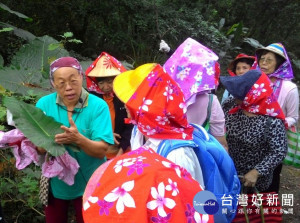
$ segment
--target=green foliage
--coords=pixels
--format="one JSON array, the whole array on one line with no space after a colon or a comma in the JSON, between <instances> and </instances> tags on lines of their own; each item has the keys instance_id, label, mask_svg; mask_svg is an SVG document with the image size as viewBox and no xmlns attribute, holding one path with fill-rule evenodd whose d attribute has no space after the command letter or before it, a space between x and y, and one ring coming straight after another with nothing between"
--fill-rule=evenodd
<instances>
[{"instance_id":1,"label":"green foliage","mask_svg":"<svg viewBox=\"0 0 300 223\"><path fill-rule=\"evenodd\" d=\"M282 42L285 46L289 55L293 58L293 61L300 57L300 48L298 47L300 44L300 5L298 0L291 0L287 1L279 0L263 0L265 1L257 0L250 1L228 0L211 1L207 0L198 0L198 8L203 16L205 21L215 22L220 21L221 18L224 18L225 22L221 29L222 32L229 34L228 38L227 45L223 51L226 52L226 56L221 59L221 63L227 66L228 62L239 53L241 52L253 55L257 45L268 45L274 42ZM295 63L293 63L293 68L296 75L300 72ZM249 39L254 40L258 43L252 44L253 41L249 45ZM243 24L238 31L237 28L239 24ZM300 76L298 75L297 79L300 80Z\"/></svg>"},{"instance_id":2,"label":"green foliage","mask_svg":"<svg viewBox=\"0 0 300 223\"><path fill-rule=\"evenodd\" d=\"M92 1L85 1L75 0L68 4L58 0L48 1L43 0L39 1L30 0L16 4L11 0L5 0L5 4L17 11L27 14L32 15L33 21L30 26L22 20L13 20L18 27L23 27L39 36L47 34L51 36L57 36L57 33L72 32L76 38L82 40L83 44L73 45L72 41L65 44L66 49L71 49L87 57L95 58L103 51L110 53L120 60L127 60L135 66L147 62L157 62L162 63L168 58L157 50L161 38L165 39L170 45L173 50L184 40L188 37L192 37L211 48L223 58L223 55L234 57L237 50L253 55L255 49L244 43L243 38L253 38L265 45L275 41L282 41L287 47L288 51L294 50L296 56L300 56L299 44L300 26L299 5L297 0L285 1L280 0L252 1L222 0L217 1L201 0L186 1L178 0L167 0L141 1L137 2L132 0ZM227 37L226 32L235 24L240 24L239 29L235 30L233 38ZM9 22L10 17L4 15L4 21ZM224 21L223 25L219 27L219 20ZM31 14L34 7L35 13Z\"/></svg>"},{"instance_id":3,"label":"green foliage","mask_svg":"<svg viewBox=\"0 0 300 223\"><path fill-rule=\"evenodd\" d=\"M62 155L66 151L64 146L60 144L54 143L54 137L56 134L63 133L63 130L59 128L62 124L57 122L51 117L45 115L41 110L30 104L27 104L12 97L4 97L4 105L10 110L13 115L13 119L15 123L17 128L21 130L24 135L32 142L37 146L43 148L49 152L52 156L58 156Z\"/></svg>"},{"instance_id":4,"label":"green foliage","mask_svg":"<svg viewBox=\"0 0 300 223\"><path fill-rule=\"evenodd\" d=\"M28 22L32 22L32 18L30 18L27 16L19 12L14 11L12 10L8 7L2 3L0 3L0 8L4 10L9 12L9 13L17 15L18 17L24 19Z\"/></svg>"},{"instance_id":5,"label":"green foliage","mask_svg":"<svg viewBox=\"0 0 300 223\"><path fill-rule=\"evenodd\" d=\"M11 67L5 67L2 69L0 69L0 84L5 88L11 91L12 92L18 93L25 96L31 95L32 96L37 96L38 98L44 95L48 94L54 90L50 88L50 84L48 79L43 78L41 71L34 69L17 68L13 66L9 66Z\"/></svg>"},{"instance_id":6,"label":"green foliage","mask_svg":"<svg viewBox=\"0 0 300 223\"><path fill-rule=\"evenodd\" d=\"M60 57L69 55L69 53L62 47L49 51L48 46L54 43L60 43L53 38L48 36L43 37L38 37L31 41L20 49L12 59L11 64L16 67L30 68L33 69L40 70L45 77L48 77L50 63L54 60Z\"/></svg>"},{"instance_id":7,"label":"green foliage","mask_svg":"<svg viewBox=\"0 0 300 223\"><path fill-rule=\"evenodd\" d=\"M226 35L230 35L233 34L239 25L241 23L236 23L238 24L233 24L227 32Z\"/></svg>"},{"instance_id":8,"label":"green foliage","mask_svg":"<svg viewBox=\"0 0 300 223\"><path fill-rule=\"evenodd\" d=\"M66 43L74 43L78 44L83 42L82 41L77 39L71 39L69 38L73 37L73 33L71 32L65 32L64 35L58 35L63 38L62 39L60 42L56 43L52 43L48 45L48 50L51 51L52 51L58 48L63 48Z\"/></svg>"},{"instance_id":9,"label":"green foliage","mask_svg":"<svg viewBox=\"0 0 300 223\"><path fill-rule=\"evenodd\" d=\"M37 37L35 36L31 33L23 29L19 28L16 27L10 24L6 23L0 22L0 26L4 27L6 27L2 29L5 30L11 31L9 30L13 31L9 33L13 33L16 36L21 38L26 41L31 41Z\"/></svg>"},{"instance_id":10,"label":"green foliage","mask_svg":"<svg viewBox=\"0 0 300 223\"><path fill-rule=\"evenodd\" d=\"M41 210L42 210L42 206L40 202L38 197L39 189L39 179L41 174L41 170L37 167L33 165L30 166L21 171L16 171L14 164L15 162L10 150L0 150L0 198L4 213L6 222L28 222L28 218L32 220L29 222L43 222L42 220L44 215Z\"/></svg>"},{"instance_id":11,"label":"green foliage","mask_svg":"<svg viewBox=\"0 0 300 223\"><path fill-rule=\"evenodd\" d=\"M24 96L28 95L32 96L36 96L38 98L50 93L54 90L50 87L50 83L48 77L49 69L49 65L51 62L59 57L70 55L64 48L64 44L69 41L78 41L75 39L67 39L72 37L72 33L64 33L65 38L59 42L52 38L48 36L40 37L35 38L27 44L22 47L13 57L11 61L11 66L2 68L0 71L0 84L4 87L12 92L18 93Z\"/></svg>"},{"instance_id":12,"label":"green foliage","mask_svg":"<svg viewBox=\"0 0 300 223\"><path fill-rule=\"evenodd\" d=\"M73 34L84 43L75 45L73 40L65 43L66 49L71 49L86 57L96 58L102 51L106 51L121 61L127 61L135 67L143 63L153 62L164 63L168 57L158 51L159 42L163 37L171 46L173 50L188 37L192 37L211 48L218 53L222 48L226 39L225 35L218 30L218 22L208 22L203 19L201 10L199 10L201 1L168 1L164 0L144 1L137 2L132 0L108 1L82 1L76 0L69 4L65 4L57 0L50 1L37 1L29 0L20 4L13 9L19 10L23 13L29 14L32 8L36 9L33 18L33 24L27 29L38 36L45 33L51 36L55 36L66 31L74 33ZM27 25L18 21L18 27L26 26ZM6 1L9 6L13 5L11 1ZM54 45L52 49L59 45ZM51 12L51 16L50 14L44 12ZM54 18L50 20L49 17Z\"/></svg>"},{"instance_id":13,"label":"green foliage","mask_svg":"<svg viewBox=\"0 0 300 223\"><path fill-rule=\"evenodd\" d=\"M0 30L0 32L8 32L13 30L13 28L9 27L10 28L6 27L8 28L4 28Z\"/></svg>"},{"instance_id":14,"label":"green foliage","mask_svg":"<svg viewBox=\"0 0 300 223\"><path fill-rule=\"evenodd\" d=\"M2 193L10 193L12 194L16 192L16 191L19 192L15 198L19 200L19 201L26 202L26 204L30 207L35 207L38 202L37 197L33 195L33 194L37 192L38 185L38 181L36 180L32 180L34 179L36 174L33 174L33 170L29 168L24 170L28 173L21 173L19 174L23 177L22 178L18 178L17 177L18 181L11 180L10 178L3 178L2 184L0 186ZM24 200L24 195L26 196L26 200ZM39 173L40 175L40 170ZM6 202L8 201L3 201Z\"/></svg>"},{"instance_id":15,"label":"green foliage","mask_svg":"<svg viewBox=\"0 0 300 223\"><path fill-rule=\"evenodd\" d=\"M235 24L231 27L230 28L227 32L227 35L233 35L233 43L235 44L239 44L241 41L244 35L247 34L246 30L243 30L243 23L241 22L236 24Z\"/></svg>"},{"instance_id":16,"label":"green foliage","mask_svg":"<svg viewBox=\"0 0 300 223\"><path fill-rule=\"evenodd\" d=\"M0 123L4 123L6 119L6 108L2 106L0 106ZM0 131L4 131L5 130L5 126L0 124Z\"/></svg>"}]
</instances>

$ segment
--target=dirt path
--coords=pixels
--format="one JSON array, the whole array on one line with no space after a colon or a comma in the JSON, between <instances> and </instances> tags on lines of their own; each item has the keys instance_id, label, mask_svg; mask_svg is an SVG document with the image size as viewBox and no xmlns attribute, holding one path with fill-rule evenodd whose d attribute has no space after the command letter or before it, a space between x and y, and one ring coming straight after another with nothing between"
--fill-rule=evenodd
<instances>
[{"instance_id":1,"label":"dirt path","mask_svg":"<svg viewBox=\"0 0 300 223\"><path fill-rule=\"evenodd\" d=\"M283 168L281 174L280 192L279 197L283 205L283 209L287 211L292 209L293 210L293 214L283 214L283 223L299 223L300 221L300 169L297 169L293 167L285 165L283 165ZM291 206L284 205L284 203L286 203L282 198L282 194L293 195L293 205Z\"/></svg>"}]
</instances>

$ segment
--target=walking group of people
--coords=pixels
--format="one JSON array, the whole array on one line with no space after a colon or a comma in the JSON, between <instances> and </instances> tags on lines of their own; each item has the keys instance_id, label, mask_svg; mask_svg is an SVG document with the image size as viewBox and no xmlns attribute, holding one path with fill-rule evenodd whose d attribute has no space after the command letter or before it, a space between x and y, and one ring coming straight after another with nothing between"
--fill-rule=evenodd
<instances>
[{"instance_id":1,"label":"walking group of people","mask_svg":"<svg viewBox=\"0 0 300 223\"><path fill-rule=\"evenodd\" d=\"M255 55L240 54L229 64L227 76L220 76L218 57L214 52L193 39L188 37L171 55L164 65L149 63L128 71L116 58L103 51L84 73L77 59L70 57L61 57L50 64L50 81L56 92L40 98L36 106L49 116L62 123L64 132L55 136L55 142L61 144L75 144L80 148L80 152L74 152L66 146L67 151L75 158L80 166L73 185L67 185L57 177L50 179L49 198L45 211L47 223L67 222L70 203L74 206L77 223L86 222L214 222L214 216L196 212L193 205L193 199L196 193L205 189L201 166L192 147L181 147L172 151L164 158L156 153L160 144L164 139L192 140L194 127L190 123L202 126L219 142L231 157L244 187L255 187L262 192L279 192L279 176L287 149L286 129L297 125L298 120L299 98L297 86L291 81L294 77L290 61L283 45L278 42L256 50ZM213 92L218 88L220 81L225 90L221 104ZM164 51L171 49L163 41L159 50ZM87 89L82 88L85 79ZM45 152L40 148L39 153Z\"/></svg>"}]
</instances>

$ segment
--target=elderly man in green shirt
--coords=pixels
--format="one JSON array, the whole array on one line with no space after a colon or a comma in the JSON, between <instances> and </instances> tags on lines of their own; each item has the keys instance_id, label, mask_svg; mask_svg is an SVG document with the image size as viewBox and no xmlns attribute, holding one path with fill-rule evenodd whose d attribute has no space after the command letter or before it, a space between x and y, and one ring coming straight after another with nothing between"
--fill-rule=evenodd
<instances>
[{"instance_id":1,"label":"elderly man in green shirt","mask_svg":"<svg viewBox=\"0 0 300 223\"><path fill-rule=\"evenodd\" d=\"M108 106L103 100L89 93L82 87L83 79L83 74L81 66L77 59L70 57L63 57L54 61L50 66L50 81L56 92L43 97L37 102L36 106L42 110L46 115L52 117L63 125L61 128L66 132L55 135L55 142L61 144L75 144L80 148L80 152L75 152L66 146L68 153L75 158L80 166L78 173L76 174L74 184L70 186L57 177L50 179L49 198L48 204L45 208L46 223L68 223L68 208L71 200L75 209L77 223L83 222L82 215L82 196L86 185L93 172L102 164L106 161L105 153L109 144L114 144L111 121ZM39 152L43 152L43 148L39 148Z\"/></svg>"}]
</instances>

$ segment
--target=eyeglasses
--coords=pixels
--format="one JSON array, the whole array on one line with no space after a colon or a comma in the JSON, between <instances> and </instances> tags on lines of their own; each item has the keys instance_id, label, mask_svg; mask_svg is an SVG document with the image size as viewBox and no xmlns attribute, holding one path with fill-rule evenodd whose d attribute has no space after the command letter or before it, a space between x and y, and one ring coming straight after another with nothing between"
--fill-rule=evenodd
<instances>
[{"instance_id":1,"label":"eyeglasses","mask_svg":"<svg viewBox=\"0 0 300 223\"><path fill-rule=\"evenodd\" d=\"M259 63L263 63L266 62L266 64L270 64L275 60L268 58L260 58L259 61Z\"/></svg>"},{"instance_id":2,"label":"eyeglasses","mask_svg":"<svg viewBox=\"0 0 300 223\"><path fill-rule=\"evenodd\" d=\"M67 86L68 85L72 87L73 88L77 87L78 85L79 87L79 79L73 79L69 81L59 81L59 83L54 83L54 84L57 88L61 90L66 88Z\"/></svg>"}]
</instances>

